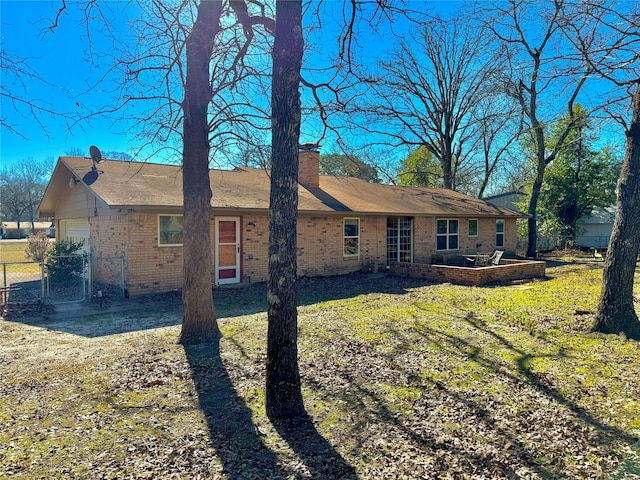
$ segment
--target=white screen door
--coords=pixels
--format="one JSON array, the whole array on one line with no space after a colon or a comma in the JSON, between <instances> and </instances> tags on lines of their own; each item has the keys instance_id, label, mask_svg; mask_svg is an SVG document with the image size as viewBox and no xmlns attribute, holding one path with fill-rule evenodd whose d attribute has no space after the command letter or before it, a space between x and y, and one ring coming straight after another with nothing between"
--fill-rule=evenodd
<instances>
[{"instance_id":1,"label":"white screen door","mask_svg":"<svg viewBox=\"0 0 640 480\"><path fill-rule=\"evenodd\" d=\"M228 284L240 282L240 217L216 217L215 222L215 278L216 284Z\"/></svg>"}]
</instances>

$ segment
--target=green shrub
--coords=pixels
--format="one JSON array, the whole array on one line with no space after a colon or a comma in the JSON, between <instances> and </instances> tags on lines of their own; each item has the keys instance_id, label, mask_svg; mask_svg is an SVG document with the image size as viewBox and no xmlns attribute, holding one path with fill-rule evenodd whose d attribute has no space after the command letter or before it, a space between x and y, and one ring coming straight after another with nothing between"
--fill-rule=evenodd
<instances>
[{"instance_id":1,"label":"green shrub","mask_svg":"<svg viewBox=\"0 0 640 480\"><path fill-rule=\"evenodd\" d=\"M48 251L48 257L46 262L49 279L51 283L58 283L69 282L77 279L83 274L83 266L85 255L79 253L84 244L82 241L76 242L65 240L61 240L54 243Z\"/></svg>"}]
</instances>

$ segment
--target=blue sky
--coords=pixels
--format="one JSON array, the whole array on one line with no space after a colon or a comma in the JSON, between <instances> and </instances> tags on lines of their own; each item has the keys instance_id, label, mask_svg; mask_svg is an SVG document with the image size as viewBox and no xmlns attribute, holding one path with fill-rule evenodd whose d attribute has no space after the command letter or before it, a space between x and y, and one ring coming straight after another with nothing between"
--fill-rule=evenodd
<instances>
[{"instance_id":1,"label":"blue sky","mask_svg":"<svg viewBox=\"0 0 640 480\"><path fill-rule=\"evenodd\" d=\"M79 18L71 7L59 18L59 27L52 32L47 28L54 24L56 13L62 1L14 1L0 0L1 36L1 47L4 53L27 59L27 65L39 75L40 79L17 78L4 68L1 79L3 87L23 98L29 99L49 110L74 115L86 112L85 102L92 98L82 95L103 73L95 61L89 61L87 54L87 33L80 27ZM108 151L127 151L129 146L127 138L120 133L122 127L105 119L82 122L75 125L61 117L40 111L36 120L24 105L15 108L10 101L2 97L2 116L19 134L13 133L2 127L0 134L1 167L23 159L41 160L58 157L73 148L85 148L87 155L90 144L108 145Z\"/></svg>"},{"instance_id":2,"label":"blue sky","mask_svg":"<svg viewBox=\"0 0 640 480\"><path fill-rule=\"evenodd\" d=\"M127 131L132 125L117 118L95 118L90 121L83 120L76 123L74 119L83 117L97 105L105 104L107 84L101 92L90 87L106 74L106 66L97 55L89 56L89 32L96 52L108 46L101 34L105 27L96 18L88 33L81 23L82 17L71 1L67 0L68 7L58 20L59 26L53 31L48 28L55 23L56 13L62 4L61 0L36 1L26 0L0 0L1 46L3 53L27 59L29 68L39 75L39 80L22 76L17 78L3 68L1 82L2 87L49 110L70 115L68 119L43 112L38 113L37 121L24 105L16 109L5 97L0 97L2 118L16 130L18 134L0 127L0 169L24 159L45 160L54 159L78 148L88 156L89 145L98 145L102 150L132 153L135 140ZM433 8L444 14L454 12L464 2L451 0L447 1L412 2L415 8ZM120 33L123 43L126 39L127 16L119 12L109 17L109 28L116 31L122 29ZM100 2L116 9L122 2ZM389 42L385 45L376 46L379 51L391 47Z\"/></svg>"},{"instance_id":3,"label":"blue sky","mask_svg":"<svg viewBox=\"0 0 640 480\"><path fill-rule=\"evenodd\" d=\"M28 0L0 0L1 46L3 52L27 60L27 66L41 77L33 80L24 76L17 78L4 68L1 80L3 88L22 98L31 100L48 110L71 115L71 120L44 112L39 112L36 120L24 104L16 108L4 97L0 97L2 118L18 133L0 127L0 168L25 159L44 160L64 155L72 149L81 149L88 155L89 146L95 144L105 151L118 151L131 153L134 139L125 132L131 125L121 121L99 118L75 123L74 118L82 118L95 105L103 103L100 91L92 91L90 95L86 94L92 84L104 75L105 71L98 58L89 56L87 31L83 27L80 14L71 2L67 1L68 6L58 20L58 26L53 32L48 28L55 23L56 14L62 4L61 0L36 1ZM100 25L96 20L90 33L97 50L104 47ZM447 1L443 2L428 2L429 6L445 11L457 8L462 2ZM126 25L127 18L122 16L113 22L110 28L117 28ZM127 32L123 32L123 42Z\"/></svg>"}]
</instances>

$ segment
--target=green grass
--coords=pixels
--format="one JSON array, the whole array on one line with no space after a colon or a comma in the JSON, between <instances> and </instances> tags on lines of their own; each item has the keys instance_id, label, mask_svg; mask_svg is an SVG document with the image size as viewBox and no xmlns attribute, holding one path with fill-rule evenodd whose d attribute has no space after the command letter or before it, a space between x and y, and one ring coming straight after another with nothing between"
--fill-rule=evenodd
<instances>
[{"instance_id":1,"label":"green grass","mask_svg":"<svg viewBox=\"0 0 640 480\"><path fill-rule=\"evenodd\" d=\"M0 477L39 478L98 476L113 478L305 478L632 478L640 472L638 438L640 434L640 343L620 337L589 333L601 277L601 264L587 262L549 268L547 280L500 287L466 287L424 284L419 281L363 275L301 282L299 314L299 359L305 403L313 428L299 426L291 430L270 423L265 414L264 382L267 323L263 296L257 288L220 290L215 296L223 338L219 345L186 349L176 344L179 326L85 337L73 322L0 322ZM145 306L137 315L146 324L166 324L166 313ZM92 331L114 324L116 313L91 316Z\"/></svg>"}]
</instances>

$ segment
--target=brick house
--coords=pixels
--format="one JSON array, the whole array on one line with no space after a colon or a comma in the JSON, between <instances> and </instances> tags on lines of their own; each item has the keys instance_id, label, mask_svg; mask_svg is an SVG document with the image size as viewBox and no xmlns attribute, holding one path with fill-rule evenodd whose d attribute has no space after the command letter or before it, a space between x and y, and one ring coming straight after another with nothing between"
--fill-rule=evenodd
<instances>
[{"instance_id":1,"label":"brick house","mask_svg":"<svg viewBox=\"0 0 640 480\"><path fill-rule=\"evenodd\" d=\"M436 256L504 250L506 255L516 253L516 220L521 213L452 191L368 183L358 178L319 176L319 152L303 150L300 154L298 242L298 272L300 276L319 276L343 274L363 270L382 270L394 261L428 263ZM39 216L55 218L56 239L83 240L94 258L122 258L125 286L130 295L167 291L182 288L182 175L180 166L124 161L104 160L95 167L90 158L60 157L39 207ZM267 277L269 199L269 171L239 167L232 170L209 170L213 195L211 206L212 269L211 277L213 285L265 281ZM95 272L95 278L108 277L108 273Z\"/></svg>"}]
</instances>

